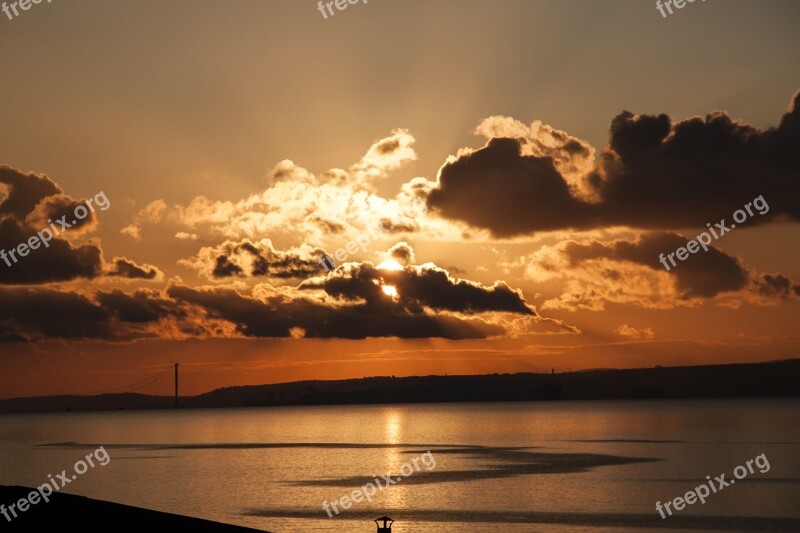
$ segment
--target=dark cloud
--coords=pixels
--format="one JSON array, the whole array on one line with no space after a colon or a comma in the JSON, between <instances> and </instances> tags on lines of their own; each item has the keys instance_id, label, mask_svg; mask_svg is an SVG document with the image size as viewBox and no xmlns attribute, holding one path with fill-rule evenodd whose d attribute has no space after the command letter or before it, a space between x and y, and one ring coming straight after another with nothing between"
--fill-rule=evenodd
<instances>
[{"instance_id":1,"label":"dark cloud","mask_svg":"<svg viewBox=\"0 0 800 533\"><path fill-rule=\"evenodd\" d=\"M0 221L0 249L5 255L5 260L0 253L0 285L30 285L69 281L81 278L93 279L103 275L133 279L153 280L159 278L161 273L159 269L150 265L138 265L132 261L123 257L116 257L110 266L105 263L102 251L97 245L89 244L74 246L67 240L56 238L49 241L46 247L41 240L37 248L29 250L26 256L22 257L16 251L13 256L9 253L23 243L27 243L36 233L23 227L12 217Z\"/></svg>"},{"instance_id":2,"label":"dark cloud","mask_svg":"<svg viewBox=\"0 0 800 533\"><path fill-rule=\"evenodd\" d=\"M121 277L131 279L136 279L153 280L158 278L161 273L159 269L151 265L139 265L134 262L123 257L115 257L110 268L107 273L108 276L117 277Z\"/></svg>"},{"instance_id":3,"label":"dark cloud","mask_svg":"<svg viewBox=\"0 0 800 533\"><path fill-rule=\"evenodd\" d=\"M30 340L24 337L18 332L16 328L9 324L0 321L0 343L26 343Z\"/></svg>"},{"instance_id":4,"label":"dark cloud","mask_svg":"<svg viewBox=\"0 0 800 533\"><path fill-rule=\"evenodd\" d=\"M373 337L480 339L507 333L506 326L492 321L486 314L507 313L539 321L549 329L568 332L575 330L560 322L542 319L518 292L501 283L486 286L470 281L454 279L444 270L434 266L408 267L401 271L379 270L370 264L349 263L322 277L304 283L301 290L263 286L251 297L230 289L198 289L174 284L162 292L141 289L131 293L120 290L98 291L92 296L46 288L0 288L0 342L38 341L48 339L89 339L109 341L126 341L140 338L194 336L300 337L358 339ZM396 294L383 290L387 286L395 287Z\"/></svg>"},{"instance_id":5,"label":"dark cloud","mask_svg":"<svg viewBox=\"0 0 800 533\"><path fill-rule=\"evenodd\" d=\"M489 313L508 313L542 321L551 330L574 333L574 329L560 322L541 318L520 293L499 282L489 287L470 281L453 279L445 270L431 265L408 267L402 270L379 270L369 263L348 263L321 277L303 282L299 289L314 297L292 296L284 290L253 298L230 289L199 290L183 286L170 287L167 294L174 299L193 304L203 309L210 319L222 319L233 323L242 335L260 337L287 337L301 334L305 337L358 339L377 337L469 339L484 338L508 333L504 327L477 316ZM477 315L469 319L463 315ZM390 286L394 291L385 291Z\"/></svg>"},{"instance_id":6,"label":"dark cloud","mask_svg":"<svg viewBox=\"0 0 800 533\"><path fill-rule=\"evenodd\" d=\"M787 298L795 294L800 295L800 286L781 274L759 274L747 268L736 258L715 247L710 247L708 251L701 250L684 261L676 260L677 266L673 268L668 260L669 274L674 276L679 296L685 299L699 297L710 298L726 292L740 291L747 288L752 288L761 295L770 298ZM641 235L637 240L618 240L610 242L590 241L568 241L560 247L574 267L584 261L596 259L607 259L615 261L626 261L646 266L657 271L667 271L659 261L660 254L666 255L681 247L686 247L688 239L682 235L672 232L652 232ZM612 277L619 274L609 270L606 275Z\"/></svg>"},{"instance_id":7,"label":"dark cloud","mask_svg":"<svg viewBox=\"0 0 800 533\"><path fill-rule=\"evenodd\" d=\"M399 221L395 221L385 218L384 218L379 221L379 229L380 229L388 234L403 233L412 233L417 231L420 229L418 224L414 221L410 220Z\"/></svg>"},{"instance_id":8,"label":"dark cloud","mask_svg":"<svg viewBox=\"0 0 800 533\"><path fill-rule=\"evenodd\" d=\"M472 314L488 312L505 312L536 316L536 311L526 302L521 293L500 282L488 287L475 282L453 278L443 269L430 265L407 267L402 270L379 270L369 263L351 264L338 267L320 282L310 281L302 284L301 288L320 287L329 295L351 301L364 300L368 305L383 306L388 301L394 301L393 305L408 312L418 313L427 308L439 311L448 311ZM382 288L385 284L394 287L399 295L393 300L388 300Z\"/></svg>"},{"instance_id":9,"label":"dark cloud","mask_svg":"<svg viewBox=\"0 0 800 533\"><path fill-rule=\"evenodd\" d=\"M17 220L20 225L32 230L49 227L50 222L65 217L65 222L71 226L68 231L89 229L95 225L96 217L93 211L87 208L85 218L79 219L75 215L75 209L79 206L86 208L86 202L74 199L64 194L61 188L49 176L23 172L5 165L0 165L0 185L6 185L5 197L0 204L0 218L10 217Z\"/></svg>"},{"instance_id":10,"label":"dark cloud","mask_svg":"<svg viewBox=\"0 0 800 533\"><path fill-rule=\"evenodd\" d=\"M41 228L50 227L51 221L61 230L61 225L55 221L62 220L71 226L64 231L89 231L95 228L97 223L96 213L86 207L86 202L77 200L65 195L59 195L46 198L39 203L34 210L29 213L24 221L29 228ZM75 209L82 205L86 212L85 218L81 219L75 215Z\"/></svg>"},{"instance_id":11,"label":"dark cloud","mask_svg":"<svg viewBox=\"0 0 800 533\"><path fill-rule=\"evenodd\" d=\"M342 224L331 220L323 218L317 215L315 215L308 218L309 222L312 222L316 224L328 235L335 235L340 234L345 231L346 227Z\"/></svg>"},{"instance_id":12,"label":"dark cloud","mask_svg":"<svg viewBox=\"0 0 800 533\"><path fill-rule=\"evenodd\" d=\"M37 248L29 250L26 256L22 257L15 251L13 258L10 252L18 247L22 243L27 243L36 233L23 227L13 218L5 218L0 223L0 285L30 285L69 281L81 278L93 279L103 275L133 279L151 280L160 278L161 273L159 269L150 265L138 265L132 261L123 257L115 257L111 265L105 263L102 250L96 244L73 245L67 240L54 238L48 242L46 247L41 239Z\"/></svg>"},{"instance_id":13,"label":"dark cloud","mask_svg":"<svg viewBox=\"0 0 800 533\"><path fill-rule=\"evenodd\" d=\"M49 339L79 339L83 338L110 339L114 337L114 331L107 311L84 296L76 293L37 288L0 288L0 331L5 331L4 337L23 339L30 341Z\"/></svg>"},{"instance_id":14,"label":"dark cloud","mask_svg":"<svg viewBox=\"0 0 800 533\"><path fill-rule=\"evenodd\" d=\"M404 266L409 266L416 262L413 248L405 242L399 242L393 246L388 250L388 254L394 259Z\"/></svg>"},{"instance_id":15,"label":"dark cloud","mask_svg":"<svg viewBox=\"0 0 800 533\"><path fill-rule=\"evenodd\" d=\"M98 292L96 298L103 308L123 322L138 323L154 322L168 317L183 318L187 317L187 312L175 301L161 297L156 291L148 290L141 290L129 293L116 289L109 292Z\"/></svg>"},{"instance_id":16,"label":"dark cloud","mask_svg":"<svg viewBox=\"0 0 800 533\"><path fill-rule=\"evenodd\" d=\"M793 295L800 296L800 285L792 283L790 279L780 274L766 274L757 279L757 284L758 292L764 296L772 298L777 298L784 299Z\"/></svg>"},{"instance_id":17,"label":"dark cloud","mask_svg":"<svg viewBox=\"0 0 800 533\"><path fill-rule=\"evenodd\" d=\"M38 203L48 197L62 194L60 187L47 176L31 173L27 174L6 165L0 165L0 184L4 184L8 189L5 198L0 204L0 215L10 215L23 220L28 213L32 212Z\"/></svg>"},{"instance_id":18,"label":"dark cloud","mask_svg":"<svg viewBox=\"0 0 800 533\"><path fill-rule=\"evenodd\" d=\"M374 302L345 306L332 307L308 300L298 299L289 301L279 296L264 301L245 296L228 289L206 290L202 291L183 286L174 286L169 289L169 295L176 299L191 303L204 309L210 318L222 319L233 323L241 334L253 337L292 337L301 332L304 337L323 338L363 339L373 337L472 339L503 334L505 329L478 319L466 320L455 317L408 312L388 302L381 305Z\"/></svg>"},{"instance_id":19,"label":"dark cloud","mask_svg":"<svg viewBox=\"0 0 800 533\"><path fill-rule=\"evenodd\" d=\"M438 187L432 190L428 198L428 205L446 217L463 220L474 226L490 229L496 235L510 235L537 230L552 230L566 227L585 227L591 225L594 206L580 202L573 197L567 184L556 168L552 158L521 154L521 139L497 138L490 140L485 147L446 164L440 170Z\"/></svg>"},{"instance_id":20,"label":"dark cloud","mask_svg":"<svg viewBox=\"0 0 800 533\"><path fill-rule=\"evenodd\" d=\"M390 138L382 141L375 146L375 150L382 155L386 155L394 152L399 149L401 145L399 140L394 138Z\"/></svg>"},{"instance_id":21,"label":"dark cloud","mask_svg":"<svg viewBox=\"0 0 800 533\"><path fill-rule=\"evenodd\" d=\"M557 155L525 155L525 139L493 138L483 148L450 160L441 168L437 187L430 192L427 203L446 217L462 220L474 226L488 229L498 236L509 236L547 230L622 225L650 229L670 229L703 225L725 218L758 196L763 196L769 207L768 212L748 218L747 224L759 224L783 218L800 221L800 159L796 156L800 142L800 92L777 127L763 130L733 120L722 111L673 123L667 115L638 116L626 111L612 120L609 143L583 184L590 201L580 198L554 163L568 158L569 152L565 145Z\"/></svg>"},{"instance_id":22,"label":"dark cloud","mask_svg":"<svg viewBox=\"0 0 800 533\"><path fill-rule=\"evenodd\" d=\"M153 290L128 293L117 290L107 292L99 291L92 297L74 292L41 287L19 288L0 288L0 342L35 342L58 339L110 341L128 341L144 338L164 337L172 331L194 336L212 333L215 324L199 319L201 312L182 302L170 299ZM158 325L169 324L171 328L158 330Z\"/></svg>"},{"instance_id":23,"label":"dark cloud","mask_svg":"<svg viewBox=\"0 0 800 533\"><path fill-rule=\"evenodd\" d=\"M106 269L101 248L92 243L76 246L61 237L59 231L87 231L96 227L96 216L84 201L78 201L64 194L59 186L47 176L22 172L7 166L0 166L0 184L5 185L4 198L0 205L0 284L11 285L36 284L69 281L80 278L91 279L101 276ZM115 264L115 275L136 277L135 265L126 260L127 265ZM87 211L84 220L77 220L74 209L82 204ZM67 224L72 227L65 230L55 221L65 216ZM18 248L24 243L27 252L25 256L20 255ZM32 243L37 248L29 248Z\"/></svg>"},{"instance_id":24,"label":"dark cloud","mask_svg":"<svg viewBox=\"0 0 800 533\"><path fill-rule=\"evenodd\" d=\"M670 266L670 274L676 277L677 288L682 298L705 297L712 297L723 292L740 290L747 286L749 279L749 273L739 260L712 246L707 252L700 251L684 261L677 261L677 267ZM655 232L645 234L635 241L618 240L607 243L597 241L569 242L563 249L574 266L585 260L604 258L619 261L627 261L647 266L656 270L667 271L659 262L659 255L673 252L680 247L685 247L688 241L684 236L671 232Z\"/></svg>"},{"instance_id":25,"label":"dark cloud","mask_svg":"<svg viewBox=\"0 0 800 533\"><path fill-rule=\"evenodd\" d=\"M7 254L10 265L0 259L0 284L32 284L67 281L79 278L92 279L102 274L104 267L101 249L91 244L74 246L66 240L54 238L47 247L40 245L36 250L30 250L26 257L14 256L19 260L15 264ZM12 217L0 221L0 250L10 251L27 242L36 233L23 227Z\"/></svg>"},{"instance_id":26,"label":"dark cloud","mask_svg":"<svg viewBox=\"0 0 800 533\"><path fill-rule=\"evenodd\" d=\"M196 257L180 262L214 278L243 277L247 276L283 279L304 278L319 274L321 267L320 258L328 255L325 250L305 245L286 251L277 250L268 239L256 242L245 239L239 242L227 241L215 247L204 247Z\"/></svg>"},{"instance_id":27,"label":"dark cloud","mask_svg":"<svg viewBox=\"0 0 800 533\"><path fill-rule=\"evenodd\" d=\"M244 270L236 264L232 263L226 255L218 255L214 261L214 266L212 270L212 276L216 278L224 278L234 276L240 276L244 275Z\"/></svg>"}]
</instances>

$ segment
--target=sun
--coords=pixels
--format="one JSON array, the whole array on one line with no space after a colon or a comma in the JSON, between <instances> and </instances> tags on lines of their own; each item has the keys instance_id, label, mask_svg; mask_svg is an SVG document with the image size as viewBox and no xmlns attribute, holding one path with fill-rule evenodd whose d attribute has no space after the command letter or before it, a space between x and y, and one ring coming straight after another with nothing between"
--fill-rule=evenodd
<instances>
[{"instance_id":1,"label":"sun","mask_svg":"<svg viewBox=\"0 0 800 533\"><path fill-rule=\"evenodd\" d=\"M397 298L399 295L396 288L394 286L388 285L384 285L380 288L382 288L383 293L393 298Z\"/></svg>"},{"instance_id":2,"label":"sun","mask_svg":"<svg viewBox=\"0 0 800 533\"><path fill-rule=\"evenodd\" d=\"M401 271L405 268L393 259L389 259L379 264L376 268L379 270Z\"/></svg>"}]
</instances>

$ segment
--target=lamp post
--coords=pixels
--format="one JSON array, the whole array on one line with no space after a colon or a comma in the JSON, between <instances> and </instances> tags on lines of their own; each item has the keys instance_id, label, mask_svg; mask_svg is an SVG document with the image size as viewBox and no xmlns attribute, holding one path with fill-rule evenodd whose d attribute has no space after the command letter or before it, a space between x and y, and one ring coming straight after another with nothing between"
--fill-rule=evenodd
<instances>
[{"instance_id":1,"label":"lamp post","mask_svg":"<svg viewBox=\"0 0 800 533\"><path fill-rule=\"evenodd\" d=\"M377 533L392 533L392 528L393 520L387 516L382 516L384 517L379 518L373 521L377 524Z\"/></svg>"}]
</instances>

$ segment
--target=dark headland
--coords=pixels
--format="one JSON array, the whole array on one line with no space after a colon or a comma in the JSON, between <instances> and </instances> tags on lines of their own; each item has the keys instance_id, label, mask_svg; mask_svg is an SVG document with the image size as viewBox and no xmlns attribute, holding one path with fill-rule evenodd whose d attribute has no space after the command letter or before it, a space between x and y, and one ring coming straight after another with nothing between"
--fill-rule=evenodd
<instances>
[{"instance_id":1,"label":"dark headland","mask_svg":"<svg viewBox=\"0 0 800 533\"><path fill-rule=\"evenodd\" d=\"M188 531L202 533L264 533L263 531L149 510L62 493L51 494L49 503L40 501L23 512L17 511L18 516L9 522L0 515L0 531L49 532L68 530L84 533L107 533L111 531L145 531L155 529L159 531ZM15 486L0 486L0 503L6 504L26 498L33 489Z\"/></svg>"},{"instance_id":2,"label":"dark headland","mask_svg":"<svg viewBox=\"0 0 800 533\"><path fill-rule=\"evenodd\" d=\"M611 400L800 397L800 358L762 363L628 369L608 369L559 373L533 373L408 377L377 377L332 381L304 381L291 383L221 388L201 395L180 398L180 408L220 408L270 406L464 402L587 400ZM0 399L0 413L162 409L175 407L172 396L155 396L122 393L93 396L59 396Z\"/></svg>"}]
</instances>

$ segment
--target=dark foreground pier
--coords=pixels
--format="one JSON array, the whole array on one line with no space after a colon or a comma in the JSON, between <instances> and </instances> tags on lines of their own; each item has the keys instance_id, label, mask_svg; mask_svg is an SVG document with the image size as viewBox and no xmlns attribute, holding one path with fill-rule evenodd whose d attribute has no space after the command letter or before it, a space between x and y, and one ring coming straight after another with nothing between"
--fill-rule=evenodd
<instances>
[{"instance_id":1,"label":"dark foreground pier","mask_svg":"<svg viewBox=\"0 0 800 533\"><path fill-rule=\"evenodd\" d=\"M50 495L48 503L41 501L22 512L15 508L17 515L15 519L8 509L10 505L27 498L33 489L15 486L0 486L0 504L4 505L11 520L10 522L0 513L0 531L11 531L28 532L69 530L84 533L106 533L110 531L122 530L145 531L145 528L153 528L162 531L186 531L206 533L264 533L263 531L161 512L149 510L62 493Z\"/></svg>"}]
</instances>

